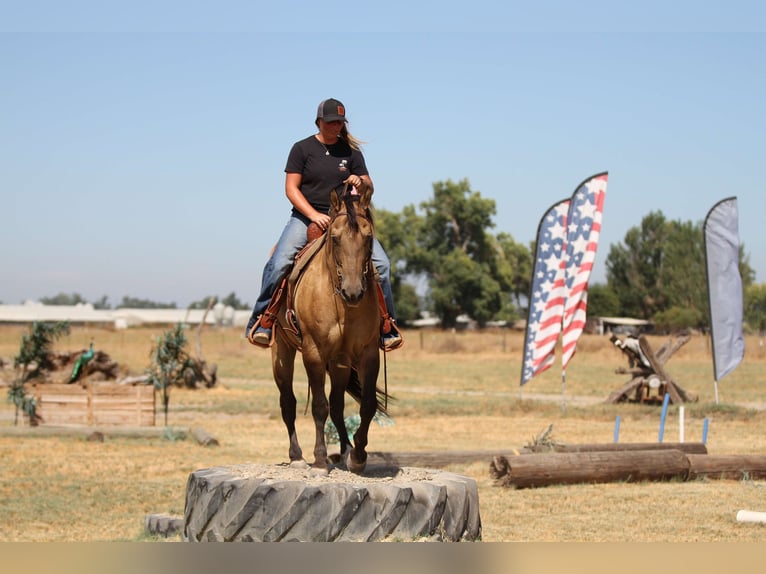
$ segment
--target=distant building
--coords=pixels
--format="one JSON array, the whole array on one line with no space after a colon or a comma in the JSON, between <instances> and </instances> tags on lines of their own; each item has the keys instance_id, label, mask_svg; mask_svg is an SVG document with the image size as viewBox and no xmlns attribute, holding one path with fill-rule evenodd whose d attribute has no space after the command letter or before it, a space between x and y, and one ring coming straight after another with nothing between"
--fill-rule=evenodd
<instances>
[{"instance_id":1,"label":"distant building","mask_svg":"<svg viewBox=\"0 0 766 574\"><path fill-rule=\"evenodd\" d=\"M20 305L0 305L0 324L27 324L35 322L53 322L66 321L73 325L101 325L119 329L150 324L174 324L181 323L199 325L205 314L205 309L146 309L142 308L96 309L89 303L83 303L71 306L47 305L32 301L28 301ZM219 324L245 327L252 312L225 309L219 312L209 312L204 323L214 325Z\"/></svg>"},{"instance_id":2,"label":"distant building","mask_svg":"<svg viewBox=\"0 0 766 574\"><path fill-rule=\"evenodd\" d=\"M585 332L592 334L603 335L607 333L622 334L631 334L636 335L653 330L653 325L650 321L626 317L596 317L592 318L588 318L586 322Z\"/></svg>"}]
</instances>

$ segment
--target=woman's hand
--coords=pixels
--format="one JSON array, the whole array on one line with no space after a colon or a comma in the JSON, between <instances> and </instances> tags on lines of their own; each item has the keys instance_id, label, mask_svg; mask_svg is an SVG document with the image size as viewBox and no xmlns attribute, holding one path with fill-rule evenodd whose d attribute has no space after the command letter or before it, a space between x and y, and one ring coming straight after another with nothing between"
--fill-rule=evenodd
<instances>
[{"instance_id":1,"label":"woman's hand","mask_svg":"<svg viewBox=\"0 0 766 574\"><path fill-rule=\"evenodd\" d=\"M316 211L314 216L311 217L311 221L319 226L321 230L326 230L330 223L331 219L329 215Z\"/></svg>"},{"instance_id":2,"label":"woman's hand","mask_svg":"<svg viewBox=\"0 0 766 574\"><path fill-rule=\"evenodd\" d=\"M361 176L355 175L350 175L343 183L351 185L357 188L357 190L362 191L367 185L365 181L363 180Z\"/></svg>"}]
</instances>

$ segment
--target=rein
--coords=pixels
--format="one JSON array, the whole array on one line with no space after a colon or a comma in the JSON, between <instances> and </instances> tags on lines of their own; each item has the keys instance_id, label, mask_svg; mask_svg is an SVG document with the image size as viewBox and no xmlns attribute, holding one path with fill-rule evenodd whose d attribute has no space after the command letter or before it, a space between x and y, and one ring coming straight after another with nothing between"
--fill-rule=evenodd
<instances>
[{"instance_id":1,"label":"rein","mask_svg":"<svg viewBox=\"0 0 766 574\"><path fill-rule=\"evenodd\" d=\"M333 252L333 245L332 238L328 236L327 247L330 255L327 259L328 267L334 263L335 267L334 275L331 268L331 278L334 295L341 295L340 287L343 277L342 267L338 264ZM336 213L332 218L328 230L339 216L344 215L349 218L360 219L365 221L373 228L373 222L364 215L359 214L355 212L352 214L346 211ZM368 275L370 271L371 259L372 252L370 248L370 252L366 257L362 273L366 284L368 279ZM351 201L356 201L359 196L351 196ZM347 195L344 191L344 197Z\"/></svg>"},{"instance_id":2,"label":"rein","mask_svg":"<svg viewBox=\"0 0 766 574\"><path fill-rule=\"evenodd\" d=\"M352 213L349 212L349 202L358 202L360 195L352 193L352 187L346 184L340 198L344 203L346 207L346 211L339 212L333 215L328 230L339 216L344 215L350 219L361 219L367 222L374 231L374 225L371 219L365 215L356 212L356 210ZM327 246L330 256L326 260L329 267L331 258L335 265L335 275L330 269L330 272L334 295L340 295L340 285L343 277L341 267L338 265L333 253L332 238L327 237ZM387 361L386 352L383 352L383 366L385 407L386 411L388 407L387 368ZM366 259L363 271L363 275L366 285L372 262L372 249L371 249ZM338 323L339 330L343 331L343 326Z\"/></svg>"}]
</instances>

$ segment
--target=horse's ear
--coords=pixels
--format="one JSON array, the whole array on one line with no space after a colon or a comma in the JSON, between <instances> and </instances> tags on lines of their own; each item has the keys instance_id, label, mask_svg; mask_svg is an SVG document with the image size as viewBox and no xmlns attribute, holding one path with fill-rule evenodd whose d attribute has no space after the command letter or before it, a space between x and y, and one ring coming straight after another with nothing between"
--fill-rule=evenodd
<instances>
[{"instance_id":1,"label":"horse's ear","mask_svg":"<svg viewBox=\"0 0 766 574\"><path fill-rule=\"evenodd\" d=\"M368 185L364 191L361 195L359 202L359 211L363 212L367 210L371 202L372 194L372 190Z\"/></svg>"},{"instance_id":2,"label":"horse's ear","mask_svg":"<svg viewBox=\"0 0 766 574\"><path fill-rule=\"evenodd\" d=\"M341 203L340 199L336 190L334 188L330 193L331 210L330 213L332 214L336 214L340 211Z\"/></svg>"}]
</instances>

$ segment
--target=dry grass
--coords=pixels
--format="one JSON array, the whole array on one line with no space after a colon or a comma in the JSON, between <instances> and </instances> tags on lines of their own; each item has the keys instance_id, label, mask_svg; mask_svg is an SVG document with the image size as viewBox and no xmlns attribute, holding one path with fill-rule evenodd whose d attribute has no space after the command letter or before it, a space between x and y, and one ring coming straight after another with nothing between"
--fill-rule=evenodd
<instances>
[{"instance_id":1,"label":"dry grass","mask_svg":"<svg viewBox=\"0 0 766 574\"><path fill-rule=\"evenodd\" d=\"M103 444L76 438L0 437L0 541L94 541L143 540L143 517L150 513L183 513L185 481L192 470L211 466L249 462L276 463L286 459L287 442L271 377L269 353L249 347L238 330L205 330L201 347L207 360L218 364L221 381L217 388L203 391L173 390L169 423L177 428L203 427L220 440L220 448L204 448L189 440L108 438ZM613 371L625 363L604 337L583 336L566 374L566 410L561 409L562 380L558 366L518 389L523 335L510 332L469 333L409 332L405 348L387 356L388 387L397 399L392 405L394 426L372 428L370 450L395 451L467 449L488 450L523 446L552 422L556 441L568 443L612 442L615 417L621 418L621 442L657 441L660 408L635 405L606 405L602 401L628 378ZM752 542L764 539L764 526L735 522L738 509L766 510L766 484L760 481L711 481L561 486L517 491L492 485L486 462L449 468L475 478L479 484L484 541L709 541ZM758 454L766 452L766 411L762 410L766 375L766 350L758 339L748 338L746 360L719 384L722 404L713 403L712 361L705 337L694 337L666 366L684 389L700 394L700 402L686 407L686 440L700 441L703 418L709 418L708 450L718 454ZM78 328L56 345L61 350L85 349L91 339L134 375L148 366L152 343L165 327L120 331ZM11 359L17 352L23 328L5 327L0 328L0 357ZM671 407L666 426L665 441L678 440L678 413ZM305 450L310 451L311 423L308 416L299 418L299 433ZM5 403L0 410L0 426L12 426L12 408ZM298 367L296 389L302 401L305 377ZM191 332L190 348L193 352L197 333ZM657 348L665 338L651 339Z\"/></svg>"}]
</instances>

